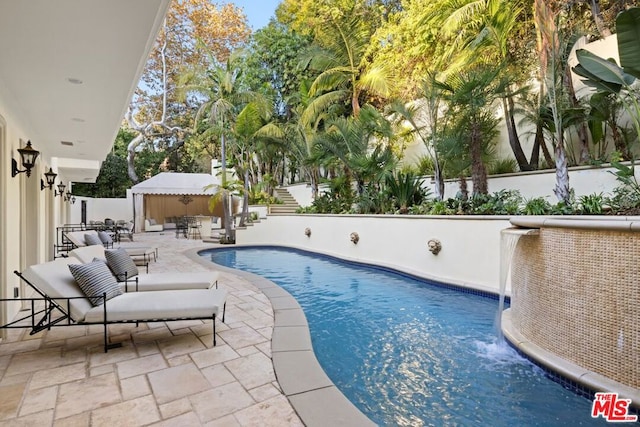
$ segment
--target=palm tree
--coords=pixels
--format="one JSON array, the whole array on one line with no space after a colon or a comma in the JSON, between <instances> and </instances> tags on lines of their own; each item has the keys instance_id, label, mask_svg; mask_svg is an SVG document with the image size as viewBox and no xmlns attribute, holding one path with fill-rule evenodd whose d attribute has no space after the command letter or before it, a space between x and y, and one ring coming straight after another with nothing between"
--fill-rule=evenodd
<instances>
[{"instance_id":1,"label":"palm tree","mask_svg":"<svg viewBox=\"0 0 640 427\"><path fill-rule=\"evenodd\" d=\"M442 132L446 126L447 115L442 108L442 88L437 84L436 74L430 71L421 84L421 98L414 103L410 105L402 101L394 101L389 108L390 112L397 114L399 119L407 122L419 137L427 149L431 157L434 168L434 177L436 192L436 198L443 201L444 195L444 180L442 170L442 163L438 156L437 143L442 136ZM426 114L426 123L423 124L418 122L425 121L418 117L420 110Z\"/></svg>"},{"instance_id":2,"label":"palm tree","mask_svg":"<svg viewBox=\"0 0 640 427\"><path fill-rule=\"evenodd\" d=\"M534 12L536 25L538 33L538 48L543 84L547 94L552 114L555 133L555 145L556 185L553 191L559 201L566 204L570 204L570 191L567 156L564 139L565 119L563 112L568 103L564 91L563 79L565 75L566 60L563 56L564 50L559 37L558 22L559 12L551 9L544 0L534 0Z\"/></svg>"},{"instance_id":3,"label":"palm tree","mask_svg":"<svg viewBox=\"0 0 640 427\"><path fill-rule=\"evenodd\" d=\"M344 169L346 177L355 179L358 187L358 194L362 195L366 183L377 185L387 176L392 173L395 163L390 141L393 136L393 130L388 120L378 111L370 105L364 105L358 117L340 117L328 120L325 126L325 131L316 133L313 138L313 143L319 145L318 149L340 161Z\"/></svg>"},{"instance_id":4,"label":"palm tree","mask_svg":"<svg viewBox=\"0 0 640 427\"><path fill-rule=\"evenodd\" d=\"M508 85L505 80L499 78L500 68L490 68L486 66L478 66L450 77L447 81L437 83L443 91L444 99L448 104L450 113L456 116L459 130L460 142L466 145L471 163L473 186L473 194L488 194L486 165L483 160L483 155L486 145L491 142L492 136L491 129L495 127L495 121L489 109L499 97L504 96Z\"/></svg>"},{"instance_id":5,"label":"palm tree","mask_svg":"<svg viewBox=\"0 0 640 427\"><path fill-rule=\"evenodd\" d=\"M233 136L233 128L238 115L244 106L252 102L264 102L261 94L243 89L239 82L241 74L239 63L241 51L236 51L226 62L224 66L214 65L207 69L195 69L183 75L181 79L181 91L186 95L192 94L204 100L197 111L195 121L196 127L205 120L220 138L221 166L221 191L227 192L226 185L227 176L226 165L227 148L226 143L227 139ZM224 225L227 236L232 236L232 228L231 207L228 202L229 194L222 196L223 209L225 214Z\"/></svg>"},{"instance_id":6,"label":"palm tree","mask_svg":"<svg viewBox=\"0 0 640 427\"><path fill-rule=\"evenodd\" d=\"M388 71L381 67L367 67L364 60L371 36L369 29L363 24L356 14L352 14L351 18L343 22L332 19L328 22L323 33L326 45L322 46L315 43L305 55L305 62L312 68L320 71L310 88L309 95L317 96L309 106L309 114L316 117L319 112L348 99L351 105L351 111L354 116L358 116L360 109L361 96L363 92L371 93L376 96L385 97L390 93L390 81Z\"/></svg>"},{"instance_id":7,"label":"palm tree","mask_svg":"<svg viewBox=\"0 0 640 427\"><path fill-rule=\"evenodd\" d=\"M523 19L524 7L520 0L506 2L502 0L446 0L437 10L436 15L433 19L441 22L444 34L454 37L447 54L455 60L449 68L448 73L456 73L461 68L478 61L487 63L514 64L514 59L509 49L514 36L522 24ZM509 90L501 99L510 146L521 170L528 170L537 168L537 164L527 161L517 131L515 120L515 105L513 97L517 92ZM519 73L513 68L503 67L502 72L508 74L512 78Z\"/></svg>"}]
</instances>

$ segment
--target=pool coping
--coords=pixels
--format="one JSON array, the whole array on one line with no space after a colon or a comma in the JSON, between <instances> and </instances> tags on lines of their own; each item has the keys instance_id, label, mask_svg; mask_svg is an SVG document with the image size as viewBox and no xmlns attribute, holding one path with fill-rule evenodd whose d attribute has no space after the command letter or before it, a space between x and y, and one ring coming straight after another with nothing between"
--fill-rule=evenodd
<instances>
[{"instance_id":1,"label":"pool coping","mask_svg":"<svg viewBox=\"0 0 640 427\"><path fill-rule=\"evenodd\" d=\"M262 292L270 301L274 314L274 324L271 342L272 361L276 378L283 392L304 424L309 427L332 425L338 425L346 427L375 426L376 424L360 411L335 385L329 378L319 363L312 348L311 338L307 320L303 310L295 298L287 291L275 283L263 277L248 272L227 267L214 263L201 257L198 253L212 247L187 249L183 254L193 261L209 267L213 264L217 269L246 279Z\"/></svg>"}]
</instances>

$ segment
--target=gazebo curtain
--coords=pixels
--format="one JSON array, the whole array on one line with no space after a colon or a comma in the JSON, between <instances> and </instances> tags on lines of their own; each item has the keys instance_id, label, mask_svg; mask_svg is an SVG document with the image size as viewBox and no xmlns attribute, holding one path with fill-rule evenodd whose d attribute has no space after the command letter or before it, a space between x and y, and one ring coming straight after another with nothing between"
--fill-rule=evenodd
<instances>
[{"instance_id":1,"label":"gazebo curtain","mask_svg":"<svg viewBox=\"0 0 640 427\"><path fill-rule=\"evenodd\" d=\"M178 217L199 215L206 216L221 216L222 212L217 213L215 208L213 213L209 211L208 204L211 196L207 195L162 195L148 194L144 196L144 215L146 219L155 219L157 223L162 224L166 222L171 222L170 219Z\"/></svg>"}]
</instances>

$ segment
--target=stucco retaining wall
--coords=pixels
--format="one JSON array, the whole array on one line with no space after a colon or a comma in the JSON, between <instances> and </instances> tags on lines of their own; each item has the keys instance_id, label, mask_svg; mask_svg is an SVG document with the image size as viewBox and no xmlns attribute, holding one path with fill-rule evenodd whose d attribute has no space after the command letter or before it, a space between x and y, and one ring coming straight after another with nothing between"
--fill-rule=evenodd
<instances>
[{"instance_id":1,"label":"stucco retaining wall","mask_svg":"<svg viewBox=\"0 0 640 427\"><path fill-rule=\"evenodd\" d=\"M271 245L287 246L381 266L395 268L418 276L495 293L499 290L500 230L510 227L509 217L482 217L371 215L270 215L268 219L244 230L238 230L236 240L238 244ZM427 243L431 238L441 241L442 249L438 255L434 255L428 250ZM357 244L351 243L350 236L352 232L358 233L359 239ZM309 238L304 234L307 227L311 232Z\"/></svg>"}]
</instances>

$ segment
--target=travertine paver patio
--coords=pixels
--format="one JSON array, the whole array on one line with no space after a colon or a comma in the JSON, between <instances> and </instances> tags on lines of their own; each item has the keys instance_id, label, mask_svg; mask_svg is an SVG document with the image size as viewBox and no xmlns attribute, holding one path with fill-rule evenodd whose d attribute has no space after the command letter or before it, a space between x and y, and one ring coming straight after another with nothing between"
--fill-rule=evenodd
<instances>
[{"instance_id":1,"label":"travertine paver patio","mask_svg":"<svg viewBox=\"0 0 640 427\"><path fill-rule=\"evenodd\" d=\"M271 358L271 339L274 322L273 310L268 298L247 280L223 271L218 284L229 291L225 323L217 322L218 339L217 346L212 348L211 326L202 321L163 322L134 325L110 325L111 341L123 343L123 347L102 352L102 327L61 327L30 336L27 330L10 330L8 339L0 342L0 426L143 426L296 426L303 425L276 381ZM135 235L135 242L122 245L153 245L159 247L159 259L148 266L150 274L171 271L203 271L216 268L195 262L184 255L183 251L199 247L213 247L198 240L177 239L172 231L161 233L141 233Z\"/></svg>"}]
</instances>

